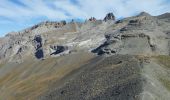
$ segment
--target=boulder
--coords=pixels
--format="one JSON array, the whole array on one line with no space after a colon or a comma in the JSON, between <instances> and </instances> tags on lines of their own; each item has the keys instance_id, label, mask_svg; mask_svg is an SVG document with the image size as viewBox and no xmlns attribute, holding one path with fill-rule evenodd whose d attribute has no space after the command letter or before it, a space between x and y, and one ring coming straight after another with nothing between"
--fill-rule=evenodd
<instances>
[{"instance_id":1,"label":"boulder","mask_svg":"<svg viewBox=\"0 0 170 100\"><path fill-rule=\"evenodd\" d=\"M53 45L55 46L50 46L50 48L55 52L53 52L49 55L56 55L61 53L65 53L63 52L68 51L68 47L67 46L57 45L58 46Z\"/></svg>"}]
</instances>

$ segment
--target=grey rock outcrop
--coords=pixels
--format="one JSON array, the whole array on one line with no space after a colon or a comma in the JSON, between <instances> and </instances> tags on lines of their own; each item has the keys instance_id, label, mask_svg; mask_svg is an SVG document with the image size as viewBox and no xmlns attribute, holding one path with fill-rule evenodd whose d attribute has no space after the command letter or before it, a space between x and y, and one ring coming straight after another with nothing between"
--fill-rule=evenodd
<instances>
[{"instance_id":1,"label":"grey rock outcrop","mask_svg":"<svg viewBox=\"0 0 170 100\"><path fill-rule=\"evenodd\" d=\"M102 45L97 48L91 51L94 53L97 53L99 55L106 54L110 55L118 53L117 52L119 48L120 50L121 42L121 35L119 34L106 34L105 36L106 40ZM113 45L115 46L110 46Z\"/></svg>"},{"instance_id":2,"label":"grey rock outcrop","mask_svg":"<svg viewBox=\"0 0 170 100\"><path fill-rule=\"evenodd\" d=\"M19 32L13 32L8 34L3 38L0 39L1 43L0 44L0 56L1 60L10 61L15 61L16 59L21 60L28 57L28 56L40 59L45 58L52 57L57 54L69 54L70 48L76 51L82 50L85 51L92 51L93 53L110 55L121 54L130 54L135 55L133 54L155 55L153 54L169 55L170 51L169 40L170 42L170 25L168 21L168 14L157 16L152 16L145 12L143 12L136 16L127 18L117 21L114 24L115 16L111 13L107 14L107 16L103 19L108 22L104 24L102 20L97 20L92 17L91 20L84 23L74 22L66 23L65 21L57 22L48 22L50 21L43 22L32 27ZM53 47L56 46L56 48Z\"/></svg>"},{"instance_id":3,"label":"grey rock outcrop","mask_svg":"<svg viewBox=\"0 0 170 100\"><path fill-rule=\"evenodd\" d=\"M116 24L119 26L119 25L124 24L121 28L113 32L111 32L107 35L106 36L106 41L97 48L93 50L92 51L92 52L96 52L99 54L107 54L111 55L118 54L133 54L152 55L158 54L165 55L169 55L169 45L168 47L169 41L168 36L168 32L170 25L170 24L163 20L160 20L155 17L148 14L148 13L143 12L138 15L138 16L130 18L125 19Z\"/></svg>"},{"instance_id":4,"label":"grey rock outcrop","mask_svg":"<svg viewBox=\"0 0 170 100\"><path fill-rule=\"evenodd\" d=\"M96 21L96 18L94 17L92 17L88 20L91 21Z\"/></svg>"},{"instance_id":5,"label":"grey rock outcrop","mask_svg":"<svg viewBox=\"0 0 170 100\"><path fill-rule=\"evenodd\" d=\"M42 35L37 35L37 37L36 35L34 39L35 47L35 51L36 49L35 53L35 57L38 59L43 59L44 57L43 44L43 40L41 36Z\"/></svg>"},{"instance_id":6,"label":"grey rock outcrop","mask_svg":"<svg viewBox=\"0 0 170 100\"><path fill-rule=\"evenodd\" d=\"M50 46L50 48L54 50L50 55L57 55L62 53L62 54L66 53L65 54L69 52L69 50L67 46L58 45L56 46Z\"/></svg>"},{"instance_id":7,"label":"grey rock outcrop","mask_svg":"<svg viewBox=\"0 0 170 100\"><path fill-rule=\"evenodd\" d=\"M33 30L39 27L45 27L43 26L50 27L60 28L66 25L67 24L65 20L64 20L60 22L52 22L48 21L40 23L30 28L32 30Z\"/></svg>"},{"instance_id":8,"label":"grey rock outcrop","mask_svg":"<svg viewBox=\"0 0 170 100\"><path fill-rule=\"evenodd\" d=\"M115 17L113 13L108 13L104 19L104 21L113 20L115 20Z\"/></svg>"}]
</instances>

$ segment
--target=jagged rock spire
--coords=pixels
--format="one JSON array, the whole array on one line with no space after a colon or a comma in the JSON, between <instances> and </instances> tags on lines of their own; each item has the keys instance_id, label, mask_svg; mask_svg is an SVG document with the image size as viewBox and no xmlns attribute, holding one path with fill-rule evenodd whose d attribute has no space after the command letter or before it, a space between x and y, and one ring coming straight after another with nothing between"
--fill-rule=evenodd
<instances>
[{"instance_id":1,"label":"jagged rock spire","mask_svg":"<svg viewBox=\"0 0 170 100\"><path fill-rule=\"evenodd\" d=\"M115 20L115 17L113 13L108 13L104 19L104 21L113 20Z\"/></svg>"},{"instance_id":2,"label":"jagged rock spire","mask_svg":"<svg viewBox=\"0 0 170 100\"><path fill-rule=\"evenodd\" d=\"M96 21L96 18L94 17L92 17L88 20L91 21Z\"/></svg>"}]
</instances>

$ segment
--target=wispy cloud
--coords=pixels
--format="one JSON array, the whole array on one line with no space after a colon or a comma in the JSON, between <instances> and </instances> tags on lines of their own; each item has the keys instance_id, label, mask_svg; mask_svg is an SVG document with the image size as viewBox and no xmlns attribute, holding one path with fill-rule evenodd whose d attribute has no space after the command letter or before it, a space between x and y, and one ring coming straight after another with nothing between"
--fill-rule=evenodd
<instances>
[{"instance_id":1,"label":"wispy cloud","mask_svg":"<svg viewBox=\"0 0 170 100\"><path fill-rule=\"evenodd\" d=\"M34 24L38 21L40 20L44 20L44 18L47 20L59 20L76 18L77 19L85 19L90 17L93 16L99 19L103 18L107 12L113 12L117 18L124 17L126 17L134 15L142 11L145 11L153 15L158 15L166 12L170 12L170 1L168 0L0 0L1 1L0 6L0 33L9 31L13 31L9 28L8 27L9 24L17 26L16 25L17 22L18 27L23 28L22 25L24 26L27 22ZM2 25L7 27L8 30L1 29ZM8 22L7 24L3 23Z\"/></svg>"}]
</instances>

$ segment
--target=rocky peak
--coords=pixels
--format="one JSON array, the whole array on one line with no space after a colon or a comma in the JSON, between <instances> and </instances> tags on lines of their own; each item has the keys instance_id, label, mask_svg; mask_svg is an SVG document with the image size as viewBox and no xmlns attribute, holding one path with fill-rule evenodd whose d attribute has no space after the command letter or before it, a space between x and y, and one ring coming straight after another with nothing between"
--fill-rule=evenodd
<instances>
[{"instance_id":1,"label":"rocky peak","mask_svg":"<svg viewBox=\"0 0 170 100\"><path fill-rule=\"evenodd\" d=\"M10 33L4 38L0 40L0 52L1 50L0 57L3 58L7 57L9 58L17 54L17 51L22 52L22 56L24 57L26 52L32 56L38 59L42 59L47 58L53 56L57 56L61 54L66 54L73 49L78 47L78 49L80 48L86 49L95 53L99 53L99 54L103 53L112 54L130 53L132 54L141 51L140 53L144 53L146 52L151 54L156 51L159 54L167 54L168 50L168 47L162 48L162 44L158 41L164 41L166 45L168 40L160 40L162 37L165 38L169 37L169 24L154 17L145 12L143 12L136 16L120 20L115 23L102 23L102 20L98 20L94 17L92 17L84 23L77 23L72 20L72 22L67 24L66 21L56 22L52 22L48 21L40 23L32 27L32 31L30 28L20 32L14 32ZM112 13L108 13L104 19L104 21L114 21L115 17ZM156 50L152 52L153 45L156 45ZM144 45L145 50L140 50L139 48ZM142 33L147 36L142 36L137 34L141 34ZM150 41L145 43L144 41ZM156 38L161 36L161 38ZM54 46L55 47L51 47L51 45Z\"/></svg>"},{"instance_id":2,"label":"rocky peak","mask_svg":"<svg viewBox=\"0 0 170 100\"><path fill-rule=\"evenodd\" d=\"M66 25L67 23L64 19L63 21L57 22L53 22L47 21L39 23L40 24L35 25L28 30L33 30L38 28L39 27L50 27L61 28L61 27Z\"/></svg>"},{"instance_id":3,"label":"rocky peak","mask_svg":"<svg viewBox=\"0 0 170 100\"><path fill-rule=\"evenodd\" d=\"M104 19L104 21L113 20L115 20L115 17L113 13L108 13Z\"/></svg>"},{"instance_id":4,"label":"rocky peak","mask_svg":"<svg viewBox=\"0 0 170 100\"><path fill-rule=\"evenodd\" d=\"M170 13L167 13L157 16L157 18L162 19L168 19L166 18L170 19Z\"/></svg>"},{"instance_id":5,"label":"rocky peak","mask_svg":"<svg viewBox=\"0 0 170 100\"><path fill-rule=\"evenodd\" d=\"M88 20L91 21L96 21L96 18L94 17L92 17Z\"/></svg>"},{"instance_id":6,"label":"rocky peak","mask_svg":"<svg viewBox=\"0 0 170 100\"><path fill-rule=\"evenodd\" d=\"M138 17L141 16L151 16L149 13L145 12L141 12L138 16Z\"/></svg>"}]
</instances>

